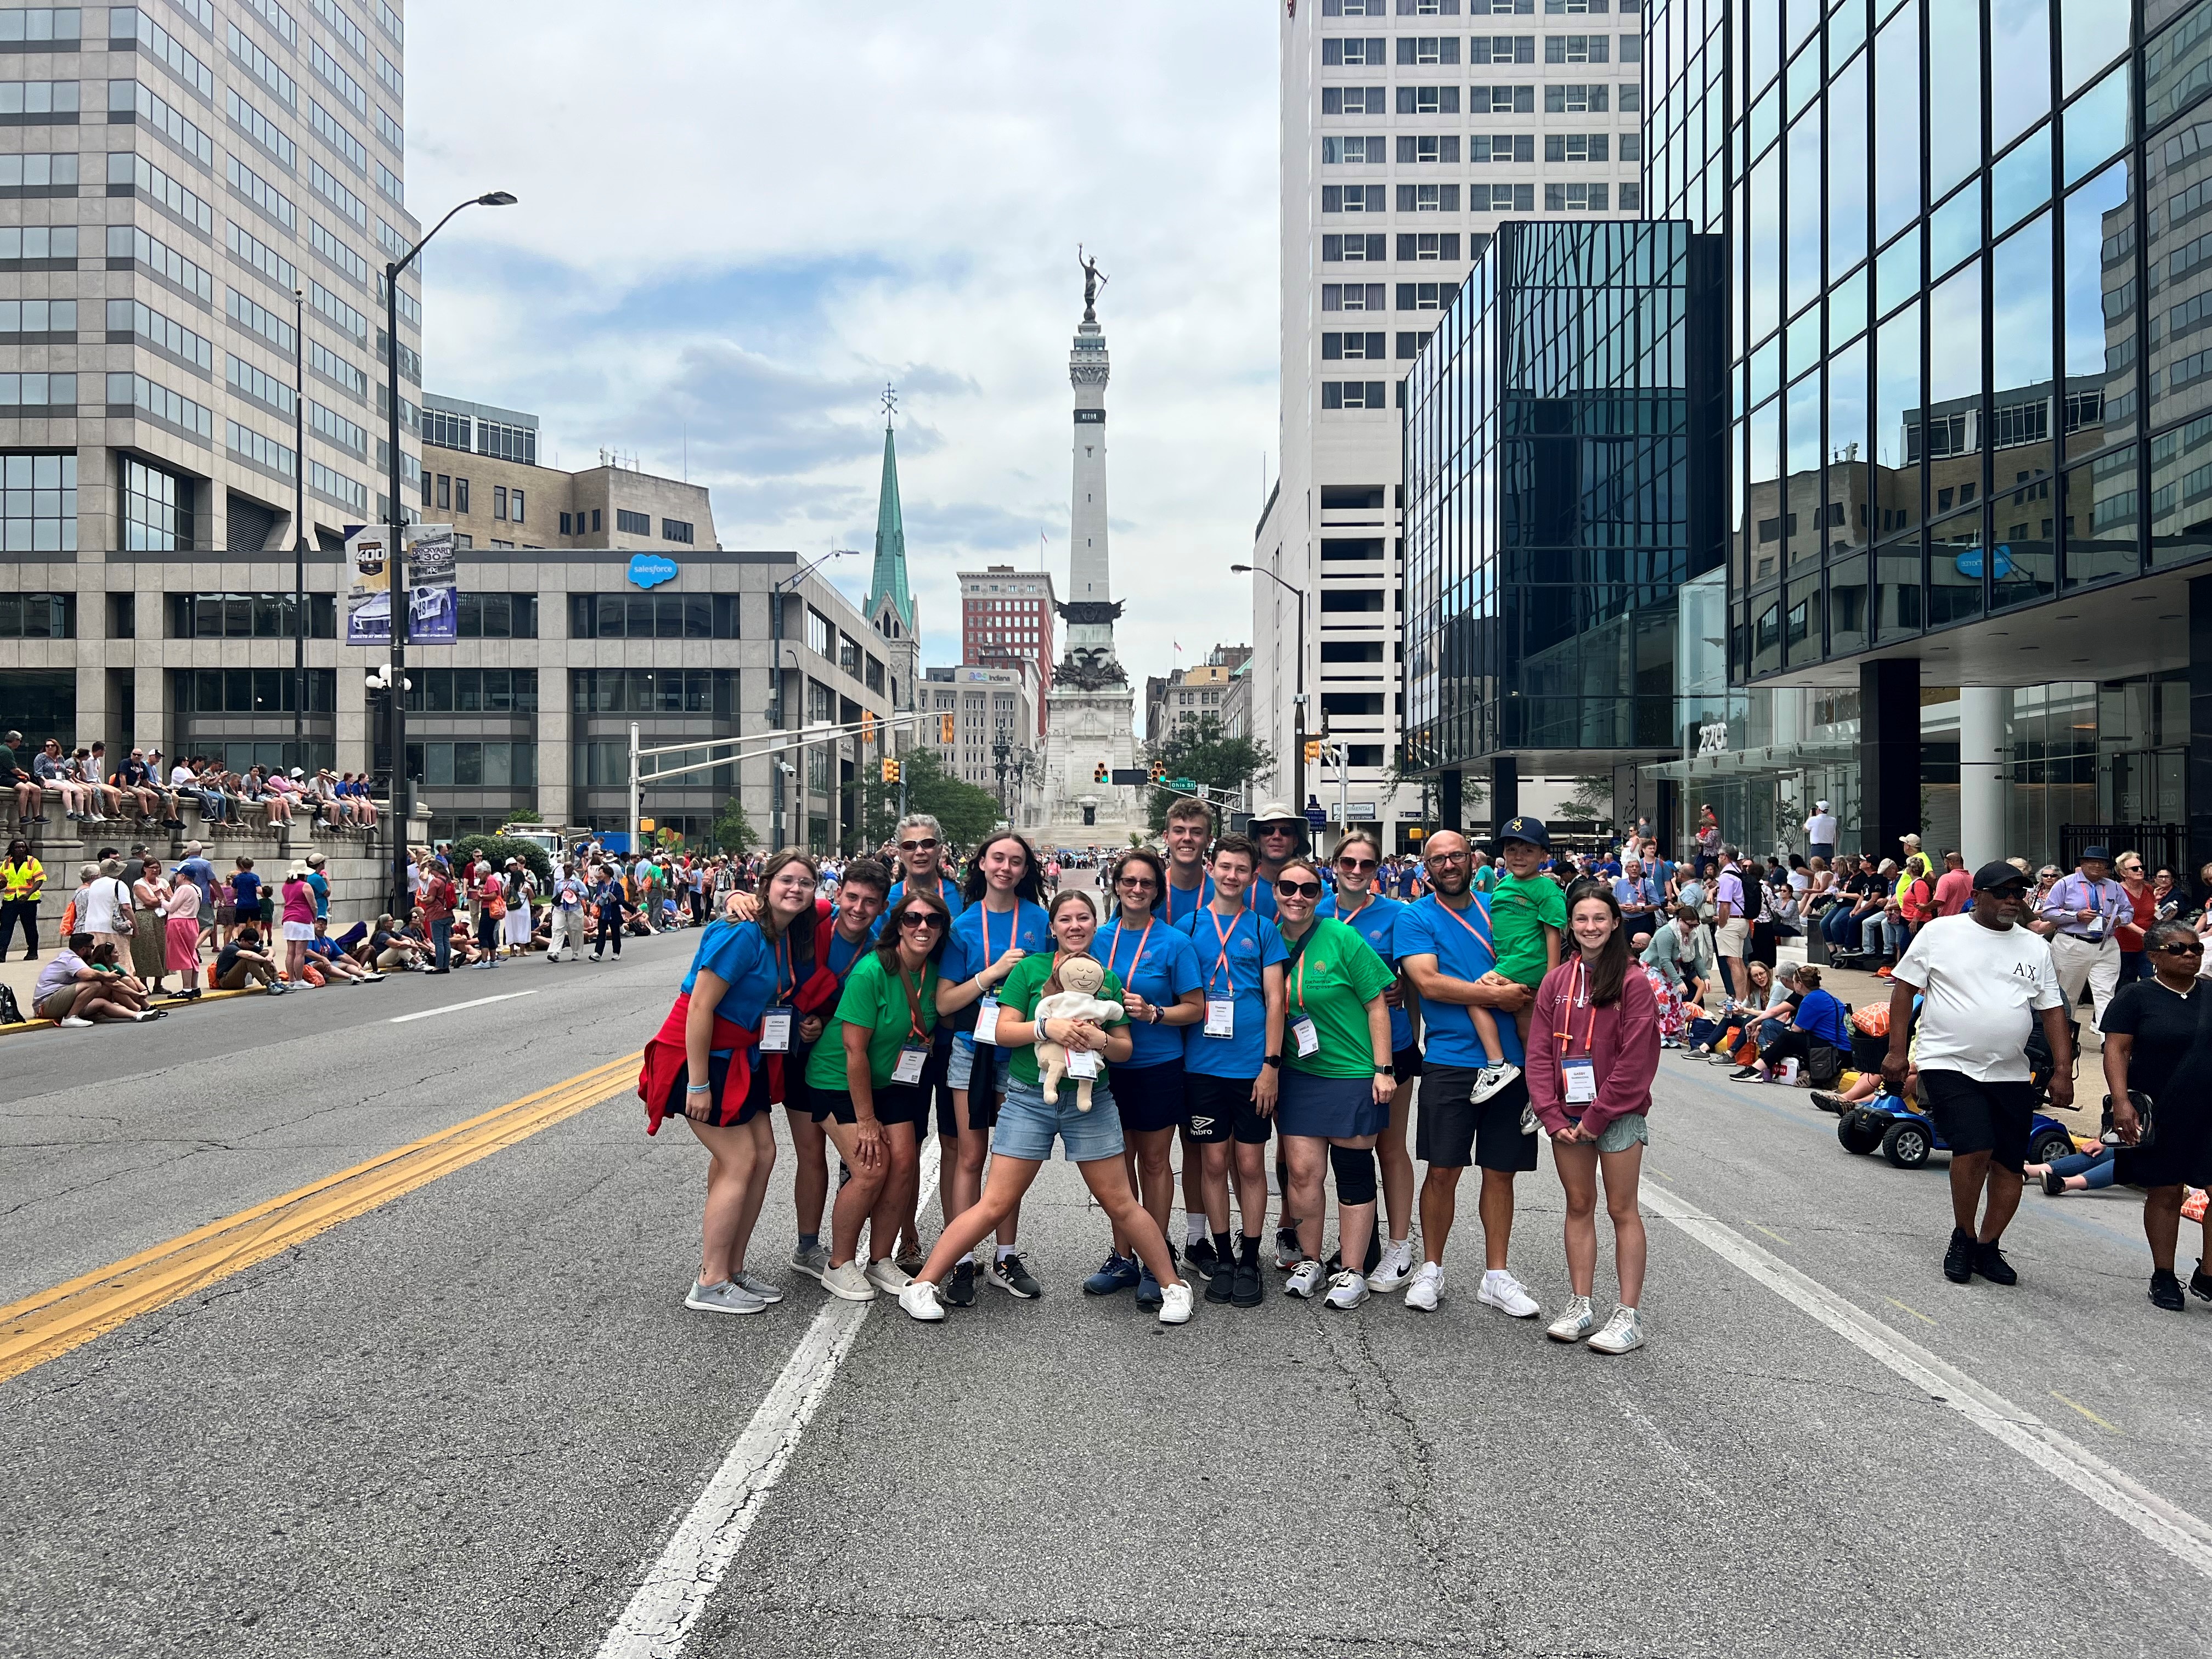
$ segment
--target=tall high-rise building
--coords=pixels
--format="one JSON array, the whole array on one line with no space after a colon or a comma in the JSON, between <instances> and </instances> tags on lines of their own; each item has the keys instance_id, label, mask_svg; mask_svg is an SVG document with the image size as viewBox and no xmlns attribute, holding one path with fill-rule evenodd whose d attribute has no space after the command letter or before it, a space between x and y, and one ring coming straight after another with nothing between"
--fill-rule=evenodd
<instances>
[{"instance_id":1,"label":"tall high-rise building","mask_svg":"<svg viewBox=\"0 0 2212 1659\"><path fill-rule=\"evenodd\" d=\"M1028 665L1038 695L1032 698L1037 736L1043 734L1044 693L1051 689L1056 600L1052 576L1045 571L1021 571L1011 565L991 565L982 570L958 572L962 597L962 665L978 666Z\"/></svg>"},{"instance_id":2,"label":"tall high-rise building","mask_svg":"<svg viewBox=\"0 0 2212 1659\"><path fill-rule=\"evenodd\" d=\"M295 487L304 473L307 539L324 551L337 547L343 526L387 518L385 366L398 354L407 495L419 489L420 270L400 280L398 343L386 339L381 269L422 234L404 202L405 119L402 10L386 0L155 0L142 7L41 7L0 10L6 77L0 176L8 224L0 229L0 531L15 589L69 596L74 660L42 662L41 706L85 736L154 744L163 738L165 671L156 651L87 646L160 639L179 565L195 568L194 590L221 590L289 612ZM363 719L362 677L352 673L312 698L308 757L325 757ZM289 630L271 626L271 664L289 665ZM290 735L290 704L270 711Z\"/></svg>"},{"instance_id":3,"label":"tall high-rise building","mask_svg":"<svg viewBox=\"0 0 2212 1659\"><path fill-rule=\"evenodd\" d=\"M1328 731L1346 750L1353 797L1378 803L1386 840L1419 812L1417 792L1384 787L1400 744L1403 604L1401 380L1498 224L1507 219L1641 216L1643 18L1640 0L1300 0L1280 13L1280 478L1255 530L1251 719L1279 760L1272 793L1287 793L1301 769L1297 736ZM1308 703L1302 720L1295 704L1302 654Z\"/></svg>"}]
</instances>

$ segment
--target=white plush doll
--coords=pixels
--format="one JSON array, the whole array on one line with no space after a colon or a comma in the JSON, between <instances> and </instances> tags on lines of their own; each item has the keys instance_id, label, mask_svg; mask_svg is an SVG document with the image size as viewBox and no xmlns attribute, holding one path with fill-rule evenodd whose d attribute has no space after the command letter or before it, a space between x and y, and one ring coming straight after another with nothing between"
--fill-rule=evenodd
<instances>
[{"instance_id":1,"label":"white plush doll","mask_svg":"<svg viewBox=\"0 0 2212 1659\"><path fill-rule=\"evenodd\" d=\"M1041 997L1032 1014L1037 1029L1034 1044L1039 1067L1042 1096L1048 1104L1057 1104L1057 1086L1068 1072L1069 1052L1063 1044L1043 1036L1043 1023L1048 1019L1091 1020L1102 1026L1123 1017L1123 1006L1116 1001L1101 1000L1096 994L1103 985L1105 969L1095 958L1074 956L1061 964L1056 975L1063 989ZM1079 1076L1077 1107L1081 1113L1091 1110L1092 1079Z\"/></svg>"}]
</instances>

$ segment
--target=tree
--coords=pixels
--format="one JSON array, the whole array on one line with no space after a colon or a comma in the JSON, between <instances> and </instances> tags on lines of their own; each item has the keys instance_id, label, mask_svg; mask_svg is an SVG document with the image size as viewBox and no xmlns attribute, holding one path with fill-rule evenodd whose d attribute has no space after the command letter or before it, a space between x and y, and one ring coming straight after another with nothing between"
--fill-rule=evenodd
<instances>
[{"instance_id":1,"label":"tree","mask_svg":"<svg viewBox=\"0 0 2212 1659\"><path fill-rule=\"evenodd\" d=\"M513 808L507 813L502 828L510 825L536 825L544 823L541 816L537 811L525 807Z\"/></svg>"},{"instance_id":2,"label":"tree","mask_svg":"<svg viewBox=\"0 0 2212 1659\"><path fill-rule=\"evenodd\" d=\"M1186 778L1215 790L1237 792L1275 763L1267 746L1249 737L1231 737L1224 732L1220 715L1211 712L1173 723L1165 738L1150 748L1148 758L1170 779ZM1166 811L1178 797L1175 791L1156 787L1151 791L1148 817L1152 830L1164 830Z\"/></svg>"},{"instance_id":3,"label":"tree","mask_svg":"<svg viewBox=\"0 0 2212 1659\"><path fill-rule=\"evenodd\" d=\"M1609 824L1612 819L1613 778L1609 773L1577 776L1573 792L1555 808L1559 817L1569 820L1584 820Z\"/></svg>"},{"instance_id":4,"label":"tree","mask_svg":"<svg viewBox=\"0 0 2212 1659\"><path fill-rule=\"evenodd\" d=\"M917 747L901 755L908 812L928 814L937 818L950 848L973 848L980 843L1005 816L995 794L950 775L935 749ZM880 768L872 762L855 789L858 850L868 850L891 838L899 816L901 786L880 781Z\"/></svg>"},{"instance_id":5,"label":"tree","mask_svg":"<svg viewBox=\"0 0 2212 1659\"><path fill-rule=\"evenodd\" d=\"M709 831L710 843L719 850L744 854L760 844L759 838L750 823L738 797L733 793L728 798Z\"/></svg>"}]
</instances>

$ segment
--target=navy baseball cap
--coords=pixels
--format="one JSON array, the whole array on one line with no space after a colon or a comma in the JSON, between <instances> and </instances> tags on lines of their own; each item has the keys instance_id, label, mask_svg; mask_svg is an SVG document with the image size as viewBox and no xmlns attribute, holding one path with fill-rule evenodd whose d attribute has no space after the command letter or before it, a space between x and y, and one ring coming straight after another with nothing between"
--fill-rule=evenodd
<instances>
[{"instance_id":1,"label":"navy baseball cap","mask_svg":"<svg viewBox=\"0 0 2212 1659\"><path fill-rule=\"evenodd\" d=\"M1996 891L2014 887L2024 889L2029 884L2029 877L2008 862L1998 861L1984 865L1975 872L1972 880L1972 890Z\"/></svg>"},{"instance_id":2,"label":"navy baseball cap","mask_svg":"<svg viewBox=\"0 0 2212 1659\"><path fill-rule=\"evenodd\" d=\"M1549 848L1548 831L1541 820L1528 817L1516 817L1506 821L1498 832L1499 842L1516 840L1527 842L1546 850Z\"/></svg>"}]
</instances>

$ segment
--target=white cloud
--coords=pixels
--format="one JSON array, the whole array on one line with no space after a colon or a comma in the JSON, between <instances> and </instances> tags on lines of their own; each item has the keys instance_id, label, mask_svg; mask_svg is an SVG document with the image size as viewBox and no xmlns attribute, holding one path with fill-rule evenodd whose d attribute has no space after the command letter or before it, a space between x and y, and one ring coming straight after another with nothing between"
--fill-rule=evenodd
<instances>
[{"instance_id":1,"label":"white cloud","mask_svg":"<svg viewBox=\"0 0 2212 1659\"><path fill-rule=\"evenodd\" d=\"M1066 351L1081 307L1075 244L1085 242L1113 279L1100 303L1115 368L1109 396L1115 588L1127 602L1122 653L1133 678L1168 668L1171 637L1190 654L1249 634L1249 588L1224 567L1249 553L1264 457L1276 451L1276 137L1273 5L1054 0L930 9L846 3L747 4L476 0L410 17L410 200L421 216L490 187L515 191L519 207L464 215L429 256L426 355L431 390L538 411L567 465L615 446L663 469L713 485L718 534L729 547L871 546L881 440L874 396L887 378L902 386L901 475L910 556L932 661L957 653L954 570L988 560L1031 562L1041 527L1064 581L1071 442ZM866 561L831 567L857 593Z\"/></svg>"}]
</instances>

